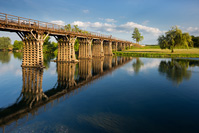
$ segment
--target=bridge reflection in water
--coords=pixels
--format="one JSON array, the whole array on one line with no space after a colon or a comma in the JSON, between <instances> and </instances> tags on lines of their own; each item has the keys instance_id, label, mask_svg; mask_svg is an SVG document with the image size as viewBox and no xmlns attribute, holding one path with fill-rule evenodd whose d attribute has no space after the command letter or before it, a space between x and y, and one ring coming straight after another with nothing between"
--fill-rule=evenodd
<instances>
[{"instance_id":1,"label":"bridge reflection in water","mask_svg":"<svg viewBox=\"0 0 199 133\"><path fill-rule=\"evenodd\" d=\"M33 118L42 112L44 112L48 109L53 107L56 104L63 100L67 97L68 98L78 93L83 90L83 86L90 84L105 75L110 73L116 69L127 63L131 61L131 57L118 57L106 56L104 57L95 57L91 60L82 59L77 63L57 62L57 76L58 74L57 83L52 88L44 92L42 88L43 74L44 73L43 68L22 67L23 85L20 96L16 100L16 102L9 106L5 108L0 108L0 126L3 132L8 131L12 131L18 125L20 125Z\"/></svg>"}]
</instances>

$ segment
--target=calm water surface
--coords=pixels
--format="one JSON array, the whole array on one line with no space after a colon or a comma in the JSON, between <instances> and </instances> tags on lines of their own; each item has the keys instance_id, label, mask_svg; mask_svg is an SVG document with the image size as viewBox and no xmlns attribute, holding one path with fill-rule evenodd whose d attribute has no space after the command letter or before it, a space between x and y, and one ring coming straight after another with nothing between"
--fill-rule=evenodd
<instances>
[{"instance_id":1,"label":"calm water surface","mask_svg":"<svg viewBox=\"0 0 199 133\"><path fill-rule=\"evenodd\" d=\"M49 62L55 57L45 55L44 59L46 68L44 70L25 68L21 68L22 54L18 53L6 53L0 52L0 127L0 132L86 132L131 132L140 133L152 132L163 133L180 132L195 133L199 132L199 59L176 59L154 58L143 58L115 57L106 57L102 59L93 59L93 61L83 60L76 64L59 63Z\"/></svg>"}]
</instances>

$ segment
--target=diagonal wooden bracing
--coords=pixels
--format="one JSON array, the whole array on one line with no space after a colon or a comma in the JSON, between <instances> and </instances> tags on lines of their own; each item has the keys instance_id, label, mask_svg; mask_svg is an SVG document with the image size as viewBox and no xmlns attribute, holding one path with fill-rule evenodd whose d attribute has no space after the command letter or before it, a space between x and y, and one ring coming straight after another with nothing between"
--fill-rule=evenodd
<instances>
[{"instance_id":1,"label":"diagonal wooden bracing","mask_svg":"<svg viewBox=\"0 0 199 133\"><path fill-rule=\"evenodd\" d=\"M48 35L48 34L33 32L32 30L29 32L17 32L18 36L22 39L23 43L23 57L22 66L31 67L44 67L43 64L43 45L44 41Z\"/></svg>"},{"instance_id":2,"label":"diagonal wooden bracing","mask_svg":"<svg viewBox=\"0 0 199 133\"><path fill-rule=\"evenodd\" d=\"M92 54L91 50L92 40L94 39L85 38L81 38L77 40L79 40L79 59L91 59L92 58Z\"/></svg>"},{"instance_id":3,"label":"diagonal wooden bracing","mask_svg":"<svg viewBox=\"0 0 199 133\"><path fill-rule=\"evenodd\" d=\"M75 62L77 61L75 55L75 50L74 48L76 37L62 36L55 36L55 37L58 42L58 50L57 61L70 62Z\"/></svg>"}]
</instances>

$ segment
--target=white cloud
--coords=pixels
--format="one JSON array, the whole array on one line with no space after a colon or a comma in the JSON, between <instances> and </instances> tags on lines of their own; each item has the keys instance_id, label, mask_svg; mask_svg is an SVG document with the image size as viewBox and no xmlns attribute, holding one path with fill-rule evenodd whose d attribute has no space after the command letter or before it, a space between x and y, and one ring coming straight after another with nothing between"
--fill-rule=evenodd
<instances>
[{"instance_id":1,"label":"white cloud","mask_svg":"<svg viewBox=\"0 0 199 133\"><path fill-rule=\"evenodd\" d=\"M65 22L61 20L53 20L55 21L51 21L51 23L61 25L65 25Z\"/></svg>"},{"instance_id":2,"label":"white cloud","mask_svg":"<svg viewBox=\"0 0 199 133\"><path fill-rule=\"evenodd\" d=\"M83 13L87 14L88 12L89 14L89 10L83 10Z\"/></svg>"},{"instance_id":3,"label":"white cloud","mask_svg":"<svg viewBox=\"0 0 199 133\"><path fill-rule=\"evenodd\" d=\"M113 19L108 18L104 20L107 22L112 23L116 23L117 21Z\"/></svg>"},{"instance_id":4,"label":"white cloud","mask_svg":"<svg viewBox=\"0 0 199 133\"><path fill-rule=\"evenodd\" d=\"M149 22L149 20L147 20L142 23L143 25L147 25Z\"/></svg>"},{"instance_id":5,"label":"white cloud","mask_svg":"<svg viewBox=\"0 0 199 133\"><path fill-rule=\"evenodd\" d=\"M133 22L128 22L124 24L118 25L106 23L96 22L93 23L89 22L76 21L71 24L73 25L77 25L81 28L85 29L89 28L87 29L103 32L109 32L107 33L113 32L128 33L132 33L132 32L136 26L141 32L145 33L149 33L154 35L157 36L163 33L162 31L161 31L157 28L150 27L141 25Z\"/></svg>"},{"instance_id":6,"label":"white cloud","mask_svg":"<svg viewBox=\"0 0 199 133\"><path fill-rule=\"evenodd\" d=\"M132 22L128 22L125 24L123 24L119 26L119 28L124 30L126 32L132 32L134 28L138 28L141 32L150 33L151 33L156 36L157 36L163 33L162 31L161 31L157 28L150 27L139 24Z\"/></svg>"},{"instance_id":7,"label":"white cloud","mask_svg":"<svg viewBox=\"0 0 199 133\"><path fill-rule=\"evenodd\" d=\"M103 18L97 18L102 21L105 19Z\"/></svg>"},{"instance_id":8,"label":"white cloud","mask_svg":"<svg viewBox=\"0 0 199 133\"><path fill-rule=\"evenodd\" d=\"M189 27L187 28L183 28L183 31L190 33L192 35L199 36L199 28L197 27Z\"/></svg>"}]
</instances>

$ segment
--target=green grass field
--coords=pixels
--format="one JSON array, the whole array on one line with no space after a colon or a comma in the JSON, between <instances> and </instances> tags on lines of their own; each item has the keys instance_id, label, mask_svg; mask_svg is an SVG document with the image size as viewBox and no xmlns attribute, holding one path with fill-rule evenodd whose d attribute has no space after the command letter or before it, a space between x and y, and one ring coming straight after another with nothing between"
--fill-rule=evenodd
<instances>
[{"instance_id":1,"label":"green grass field","mask_svg":"<svg viewBox=\"0 0 199 133\"><path fill-rule=\"evenodd\" d=\"M123 51L114 52L114 54L119 55L120 55L136 56L137 58L137 56L144 57L184 57L197 58L195 57L199 58L199 48L183 49L174 49L174 53L171 53L171 50L167 49L165 49L155 48L151 49L147 47L146 49L146 46L144 50L144 48L127 49L129 50Z\"/></svg>"}]
</instances>

